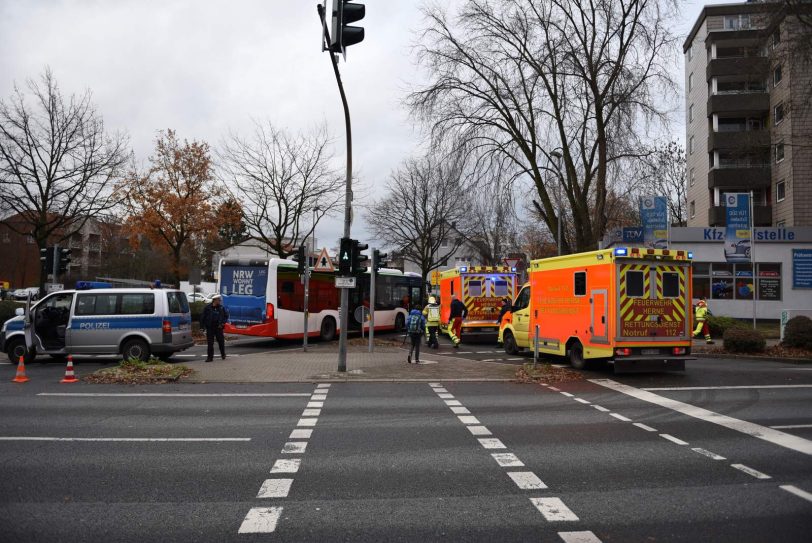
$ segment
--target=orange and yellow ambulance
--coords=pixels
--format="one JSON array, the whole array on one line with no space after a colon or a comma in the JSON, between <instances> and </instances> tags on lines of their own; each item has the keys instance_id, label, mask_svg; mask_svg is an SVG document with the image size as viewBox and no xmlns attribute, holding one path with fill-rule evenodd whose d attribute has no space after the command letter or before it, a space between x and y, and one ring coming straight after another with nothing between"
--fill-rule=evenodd
<instances>
[{"instance_id":1,"label":"orange and yellow ambulance","mask_svg":"<svg viewBox=\"0 0 812 543\"><path fill-rule=\"evenodd\" d=\"M528 281L515 298L511 312L503 319L498 338L509 354L534 347L537 327L539 354L568 357L573 367L581 369L591 360L605 360L613 364L616 372L635 372L665 370L684 370L691 351L691 254L687 251L621 247L531 261Z\"/></svg>"},{"instance_id":2,"label":"orange and yellow ambulance","mask_svg":"<svg viewBox=\"0 0 812 543\"><path fill-rule=\"evenodd\" d=\"M440 309L440 331L448 334L449 324L450 306L454 295L458 295L467 308L468 313L462 324L461 335L463 340L474 338L495 341L499 332L498 317L505 298L513 299L518 286L518 274L506 266L461 266L439 273Z\"/></svg>"}]
</instances>

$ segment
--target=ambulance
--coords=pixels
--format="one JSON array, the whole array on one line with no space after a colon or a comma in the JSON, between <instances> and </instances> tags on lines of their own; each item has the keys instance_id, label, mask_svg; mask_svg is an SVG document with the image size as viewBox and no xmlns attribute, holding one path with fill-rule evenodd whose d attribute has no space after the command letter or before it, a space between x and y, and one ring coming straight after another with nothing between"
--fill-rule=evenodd
<instances>
[{"instance_id":1,"label":"ambulance","mask_svg":"<svg viewBox=\"0 0 812 543\"><path fill-rule=\"evenodd\" d=\"M467 317L463 320L461 334L462 340L471 339L496 340L499 332L498 317L505 298L513 299L518 286L518 276L514 269L503 266L479 266L473 267L461 266L439 273L439 286L441 313L440 331L447 334L450 327L450 306L454 295L458 295L460 300L464 303L468 311Z\"/></svg>"},{"instance_id":2,"label":"ambulance","mask_svg":"<svg viewBox=\"0 0 812 543\"><path fill-rule=\"evenodd\" d=\"M678 250L621 247L531 261L528 281L517 295L510 312L502 321L499 338L507 353L514 354L524 349L532 349L537 335L539 354L567 357L574 368L583 369L589 361L608 361L616 372L683 371L691 352L691 252Z\"/></svg>"}]
</instances>

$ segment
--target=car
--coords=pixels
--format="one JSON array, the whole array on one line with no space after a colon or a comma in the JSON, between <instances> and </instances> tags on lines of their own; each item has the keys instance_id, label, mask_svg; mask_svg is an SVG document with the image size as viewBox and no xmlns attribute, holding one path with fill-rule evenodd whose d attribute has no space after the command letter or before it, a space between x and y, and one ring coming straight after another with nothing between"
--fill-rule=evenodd
<instances>
[{"instance_id":1,"label":"car","mask_svg":"<svg viewBox=\"0 0 812 543\"><path fill-rule=\"evenodd\" d=\"M191 303L203 302L208 303L210 302L210 297L201 293L195 293L191 292L186 294L188 302Z\"/></svg>"},{"instance_id":2,"label":"car","mask_svg":"<svg viewBox=\"0 0 812 543\"><path fill-rule=\"evenodd\" d=\"M39 297L40 291L39 287L30 287L26 288L21 288L17 289L13 292L11 296L15 299L20 301L24 301L28 298L29 292L31 295L31 299L36 301Z\"/></svg>"}]
</instances>

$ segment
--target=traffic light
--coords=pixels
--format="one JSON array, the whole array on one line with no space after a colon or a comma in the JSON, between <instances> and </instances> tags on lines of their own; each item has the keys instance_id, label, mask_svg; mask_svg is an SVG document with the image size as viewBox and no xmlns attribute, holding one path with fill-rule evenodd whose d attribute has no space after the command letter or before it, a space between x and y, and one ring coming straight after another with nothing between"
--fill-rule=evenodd
<instances>
[{"instance_id":1,"label":"traffic light","mask_svg":"<svg viewBox=\"0 0 812 543\"><path fill-rule=\"evenodd\" d=\"M53 270L53 260L54 254L53 247L46 248L40 249L40 259L42 263L43 268L49 273Z\"/></svg>"},{"instance_id":2,"label":"traffic light","mask_svg":"<svg viewBox=\"0 0 812 543\"><path fill-rule=\"evenodd\" d=\"M387 265L388 254L382 253L376 248L373 252L372 264L373 268L376 272L380 270L383 267Z\"/></svg>"},{"instance_id":3,"label":"traffic light","mask_svg":"<svg viewBox=\"0 0 812 543\"><path fill-rule=\"evenodd\" d=\"M366 266L362 265L370 257L360 252L369 248L368 244L362 244L356 240L352 240L352 275L358 275L363 274L366 270Z\"/></svg>"},{"instance_id":4,"label":"traffic light","mask_svg":"<svg viewBox=\"0 0 812 543\"><path fill-rule=\"evenodd\" d=\"M293 258L298 264L298 271L299 275L303 275L305 273L308 262L306 251L306 247L304 245L300 245L297 250L296 254Z\"/></svg>"},{"instance_id":5,"label":"traffic light","mask_svg":"<svg viewBox=\"0 0 812 543\"><path fill-rule=\"evenodd\" d=\"M67 272L71 262L71 257L72 249L63 248L58 250L58 252L55 251L57 260L58 273L65 273Z\"/></svg>"},{"instance_id":6,"label":"traffic light","mask_svg":"<svg viewBox=\"0 0 812 543\"><path fill-rule=\"evenodd\" d=\"M364 40L364 27L350 26L350 23L356 22L364 18L365 14L365 5L347 0L333 0L331 44L331 51L334 53L346 54L346 48Z\"/></svg>"},{"instance_id":7,"label":"traffic light","mask_svg":"<svg viewBox=\"0 0 812 543\"><path fill-rule=\"evenodd\" d=\"M353 240L349 238L341 238L339 256L339 274L342 276L347 276L351 275L352 271Z\"/></svg>"}]
</instances>

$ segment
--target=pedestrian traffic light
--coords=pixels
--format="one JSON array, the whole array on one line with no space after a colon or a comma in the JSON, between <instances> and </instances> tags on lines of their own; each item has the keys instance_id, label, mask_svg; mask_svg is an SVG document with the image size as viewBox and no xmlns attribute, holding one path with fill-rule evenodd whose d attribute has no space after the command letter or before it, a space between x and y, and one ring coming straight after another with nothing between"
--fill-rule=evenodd
<instances>
[{"instance_id":1,"label":"pedestrian traffic light","mask_svg":"<svg viewBox=\"0 0 812 543\"><path fill-rule=\"evenodd\" d=\"M388 254L382 253L376 248L373 252L372 264L373 268L376 272L380 270L383 267L387 265Z\"/></svg>"},{"instance_id":2,"label":"pedestrian traffic light","mask_svg":"<svg viewBox=\"0 0 812 543\"><path fill-rule=\"evenodd\" d=\"M365 17L365 5L348 0L333 0L331 46L332 53L340 53L346 55L346 48L364 40L364 27L350 26L350 23L357 22Z\"/></svg>"},{"instance_id":3,"label":"pedestrian traffic light","mask_svg":"<svg viewBox=\"0 0 812 543\"><path fill-rule=\"evenodd\" d=\"M57 265L58 273L65 273L67 272L71 262L71 257L72 249L62 248L55 252L56 257L58 260Z\"/></svg>"},{"instance_id":4,"label":"pedestrian traffic light","mask_svg":"<svg viewBox=\"0 0 812 543\"><path fill-rule=\"evenodd\" d=\"M53 260L54 254L53 247L49 247L40 249L40 259L43 267L49 274L53 268Z\"/></svg>"},{"instance_id":5,"label":"pedestrian traffic light","mask_svg":"<svg viewBox=\"0 0 812 543\"><path fill-rule=\"evenodd\" d=\"M298 264L298 271L299 275L303 275L305 273L308 262L306 251L306 247L304 245L300 245L297 250L296 254L293 258Z\"/></svg>"},{"instance_id":6,"label":"pedestrian traffic light","mask_svg":"<svg viewBox=\"0 0 812 543\"><path fill-rule=\"evenodd\" d=\"M353 240L349 238L341 238L339 256L339 274L342 276L347 276L351 275L352 271Z\"/></svg>"},{"instance_id":7,"label":"pedestrian traffic light","mask_svg":"<svg viewBox=\"0 0 812 543\"><path fill-rule=\"evenodd\" d=\"M360 252L368 249L369 245L360 243L356 240L353 240L352 251L352 275L358 275L363 274L366 270L366 266L363 264L370 258L366 255Z\"/></svg>"}]
</instances>

